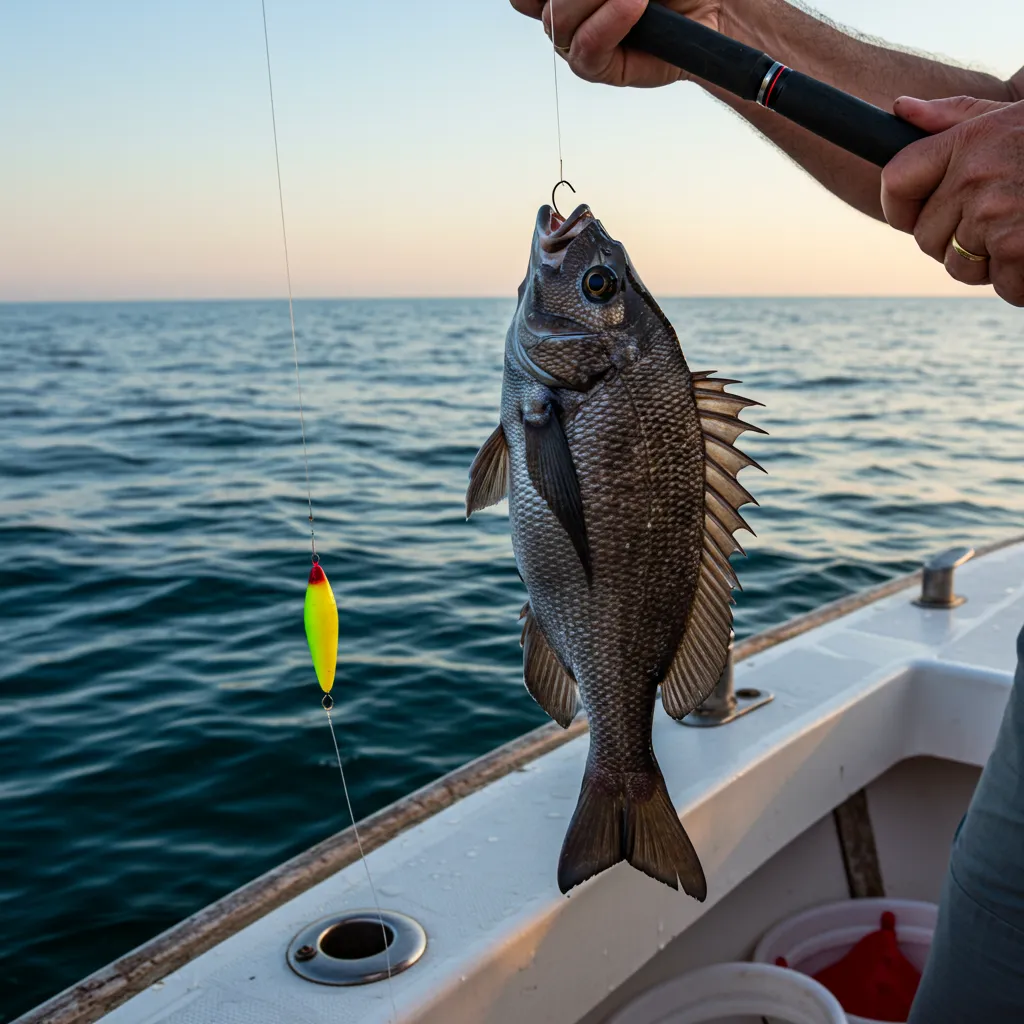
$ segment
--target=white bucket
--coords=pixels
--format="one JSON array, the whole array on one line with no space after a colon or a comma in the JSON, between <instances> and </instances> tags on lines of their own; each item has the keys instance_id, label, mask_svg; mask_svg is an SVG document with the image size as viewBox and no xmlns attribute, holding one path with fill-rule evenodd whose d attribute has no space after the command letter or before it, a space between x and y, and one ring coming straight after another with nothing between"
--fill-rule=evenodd
<instances>
[{"instance_id":1,"label":"white bucket","mask_svg":"<svg viewBox=\"0 0 1024 1024\"><path fill-rule=\"evenodd\" d=\"M846 1024L847 1020L837 1000L822 986L806 975L777 966L755 963L721 963L697 970L651 989L610 1018L607 1024L702 1024L719 1021L727 1017L761 1018L768 1015L784 1024Z\"/></svg>"},{"instance_id":2,"label":"white bucket","mask_svg":"<svg viewBox=\"0 0 1024 1024\"><path fill-rule=\"evenodd\" d=\"M789 968L811 976L839 960L864 936L879 929L882 913L889 910L895 915L898 945L904 956L919 970L923 970L930 948L939 910L933 903L880 898L848 900L816 907L785 920L767 932L755 949L753 960L760 963L775 964L778 957L784 957ZM848 1018L850 1024L880 1024L876 1021L850 1014Z\"/></svg>"}]
</instances>

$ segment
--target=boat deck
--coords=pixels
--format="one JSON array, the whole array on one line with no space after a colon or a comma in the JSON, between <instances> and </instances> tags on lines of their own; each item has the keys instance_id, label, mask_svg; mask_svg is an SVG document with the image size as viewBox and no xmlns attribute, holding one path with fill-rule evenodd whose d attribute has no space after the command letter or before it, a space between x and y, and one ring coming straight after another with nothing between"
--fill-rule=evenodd
<instances>
[{"instance_id":1,"label":"boat deck","mask_svg":"<svg viewBox=\"0 0 1024 1024\"><path fill-rule=\"evenodd\" d=\"M349 988L322 987L296 977L284 960L289 941L305 924L333 912L374 906L362 864L350 864L155 983L103 1017L107 1024L338 1024L392 1020L392 995L402 1020L571 1024L595 1013L595 1008L786 847L807 834L846 798L911 758L937 758L970 766L982 765L990 752L1013 678L1016 636L1024 617L1024 543L981 556L957 571L956 589L968 602L953 610L926 610L910 602L916 591L907 588L761 651L736 665L736 686L773 692L774 702L722 728L688 730L657 711L653 739L670 791L707 871L710 894L702 905L620 865L565 897L556 889L555 870L562 839L576 801L588 746L583 734L456 802L369 853L369 865L383 906L409 914L425 927L429 944L421 961L391 982ZM60 1021L96 1020L96 1016L68 1013Z\"/></svg>"}]
</instances>

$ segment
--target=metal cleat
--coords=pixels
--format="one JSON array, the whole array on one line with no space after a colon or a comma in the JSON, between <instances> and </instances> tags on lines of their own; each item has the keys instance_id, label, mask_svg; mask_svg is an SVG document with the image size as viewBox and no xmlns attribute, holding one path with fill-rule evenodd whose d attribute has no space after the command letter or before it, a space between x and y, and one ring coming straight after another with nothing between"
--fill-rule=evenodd
<instances>
[{"instance_id":1,"label":"metal cleat","mask_svg":"<svg viewBox=\"0 0 1024 1024\"><path fill-rule=\"evenodd\" d=\"M954 572L957 567L963 564L974 556L975 550L970 547L955 547L934 556L926 563L923 570L921 595L913 602L922 608L952 609L966 602L966 597L954 595Z\"/></svg>"},{"instance_id":2,"label":"metal cleat","mask_svg":"<svg viewBox=\"0 0 1024 1024\"><path fill-rule=\"evenodd\" d=\"M731 634L726 664L721 676L710 696L692 712L681 720L681 724L693 727L712 727L726 724L769 703L774 699L774 695L757 689L745 688L736 691L734 684L733 634Z\"/></svg>"}]
</instances>

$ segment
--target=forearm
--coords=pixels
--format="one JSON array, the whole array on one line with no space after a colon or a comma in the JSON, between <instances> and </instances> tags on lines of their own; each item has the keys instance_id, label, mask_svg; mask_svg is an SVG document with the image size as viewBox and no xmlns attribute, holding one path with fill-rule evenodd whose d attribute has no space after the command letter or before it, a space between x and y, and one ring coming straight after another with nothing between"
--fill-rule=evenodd
<instances>
[{"instance_id":1,"label":"forearm","mask_svg":"<svg viewBox=\"0 0 1024 1024\"><path fill-rule=\"evenodd\" d=\"M720 18L720 31L769 53L773 58L889 111L899 95L911 95L925 99L962 95L999 100L1017 99L1015 86L984 73L947 65L935 60L892 49L847 34L832 25L781 0L724 0ZM729 104L832 192L866 214L881 219L880 169L835 147L772 112L703 83L707 90Z\"/></svg>"}]
</instances>

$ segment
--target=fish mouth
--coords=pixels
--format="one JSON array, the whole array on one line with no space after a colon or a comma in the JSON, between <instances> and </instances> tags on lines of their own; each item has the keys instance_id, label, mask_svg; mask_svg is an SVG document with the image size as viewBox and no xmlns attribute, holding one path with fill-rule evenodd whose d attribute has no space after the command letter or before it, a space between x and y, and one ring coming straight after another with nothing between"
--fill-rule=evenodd
<instances>
[{"instance_id":1,"label":"fish mouth","mask_svg":"<svg viewBox=\"0 0 1024 1024\"><path fill-rule=\"evenodd\" d=\"M591 224L597 222L587 204L581 204L566 219L549 205L542 206L538 213L535 234L535 251L540 263L554 267L559 267L570 244Z\"/></svg>"}]
</instances>

